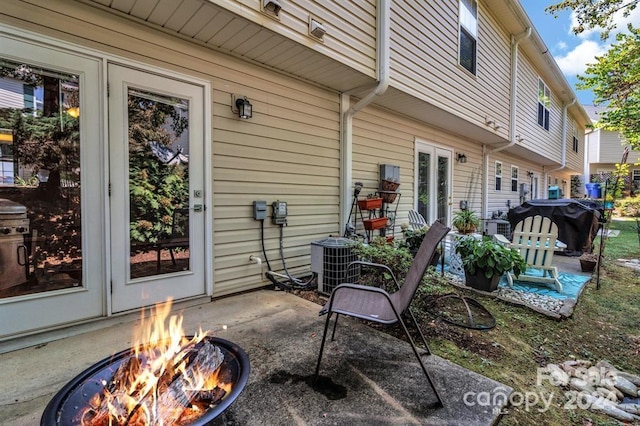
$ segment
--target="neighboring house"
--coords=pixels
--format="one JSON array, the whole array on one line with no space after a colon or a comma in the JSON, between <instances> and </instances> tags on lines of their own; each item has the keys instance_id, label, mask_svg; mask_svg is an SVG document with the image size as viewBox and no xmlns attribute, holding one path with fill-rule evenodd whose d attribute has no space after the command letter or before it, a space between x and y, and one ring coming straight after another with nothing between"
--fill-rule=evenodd
<instances>
[{"instance_id":1,"label":"neighboring house","mask_svg":"<svg viewBox=\"0 0 640 426\"><path fill-rule=\"evenodd\" d=\"M530 198L546 198L549 185L558 185L566 195L571 175L582 174L584 129L590 120L518 1L445 0L420 2L374 0L321 2L306 0L277 1L187 0L178 3L159 0L4 0L0 16L0 43L3 60L36 65L62 81L79 82L81 199L82 257L81 279L66 289L51 287L34 296L1 298L0 339L7 340L44 331L131 311L171 298L197 301L266 286L265 267L249 261L251 256L262 257L260 221L254 220L253 201L288 201L287 227L283 229L285 261L294 274L310 270L310 242L343 233L352 203L353 183L363 182L361 197L378 190L380 164L398 166L401 196L397 204L396 236L410 209L419 208L429 223L438 220L450 225L452 213L464 204L486 218ZM133 278L130 221L129 160L127 118L132 112L131 96L172 104L175 99L188 107L189 128L190 260L183 271ZM264 224L265 247L272 266L280 270L279 229L268 217ZM240 120L235 102L246 97L252 106L252 118Z\"/></svg>"},{"instance_id":2,"label":"neighboring house","mask_svg":"<svg viewBox=\"0 0 640 426\"><path fill-rule=\"evenodd\" d=\"M603 181L614 174L615 170L615 165L621 163L624 149L628 145L619 133L594 127L593 129L587 131L585 137L585 152L583 182L594 182ZM640 160L640 151L630 150L627 159L630 175L628 176L631 186L631 190L637 193L640 188L640 168L637 164ZM598 122L599 116L606 108L601 106L583 105L584 108L594 124Z\"/></svg>"}]
</instances>

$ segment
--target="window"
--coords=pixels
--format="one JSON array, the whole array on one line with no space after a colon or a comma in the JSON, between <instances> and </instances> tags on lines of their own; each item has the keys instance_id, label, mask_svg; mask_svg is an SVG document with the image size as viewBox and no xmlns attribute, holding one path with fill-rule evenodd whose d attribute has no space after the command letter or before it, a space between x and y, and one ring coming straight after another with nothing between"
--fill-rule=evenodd
<instances>
[{"instance_id":1,"label":"window","mask_svg":"<svg viewBox=\"0 0 640 426\"><path fill-rule=\"evenodd\" d=\"M459 7L459 61L460 65L473 74L476 75L476 59L477 37L477 4L476 0L460 0Z\"/></svg>"},{"instance_id":2,"label":"window","mask_svg":"<svg viewBox=\"0 0 640 426\"><path fill-rule=\"evenodd\" d=\"M502 180L502 163L496 160L495 165L495 190L497 191L501 191L502 187L501 188Z\"/></svg>"},{"instance_id":3,"label":"window","mask_svg":"<svg viewBox=\"0 0 640 426\"><path fill-rule=\"evenodd\" d=\"M579 151L579 145L578 140L576 136L573 136L573 140L572 147L573 152L578 153Z\"/></svg>"},{"instance_id":4,"label":"window","mask_svg":"<svg viewBox=\"0 0 640 426\"><path fill-rule=\"evenodd\" d=\"M549 122L550 92L548 88L541 79L539 79L538 90L538 124L544 128L545 130L549 130Z\"/></svg>"},{"instance_id":5,"label":"window","mask_svg":"<svg viewBox=\"0 0 640 426\"><path fill-rule=\"evenodd\" d=\"M518 191L518 167L512 165L511 170L511 191L516 192Z\"/></svg>"}]
</instances>

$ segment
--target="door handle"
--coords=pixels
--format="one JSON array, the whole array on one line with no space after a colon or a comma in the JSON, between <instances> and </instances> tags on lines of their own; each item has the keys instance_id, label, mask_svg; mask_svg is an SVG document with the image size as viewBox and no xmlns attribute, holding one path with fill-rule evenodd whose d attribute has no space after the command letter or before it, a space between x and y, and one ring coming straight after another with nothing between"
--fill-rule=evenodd
<instances>
[{"instance_id":1,"label":"door handle","mask_svg":"<svg viewBox=\"0 0 640 426\"><path fill-rule=\"evenodd\" d=\"M194 204L193 208L194 212L201 212L205 209L204 208L203 204Z\"/></svg>"}]
</instances>

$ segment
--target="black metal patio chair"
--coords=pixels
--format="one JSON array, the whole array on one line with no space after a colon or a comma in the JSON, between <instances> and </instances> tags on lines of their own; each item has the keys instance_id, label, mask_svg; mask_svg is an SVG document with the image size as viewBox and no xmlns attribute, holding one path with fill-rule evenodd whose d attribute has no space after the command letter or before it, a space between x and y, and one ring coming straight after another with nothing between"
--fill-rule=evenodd
<instances>
[{"instance_id":1,"label":"black metal patio chair","mask_svg":"<svg viewBox=\"0 0 640 426\"><path fill-rule=\"evenodd\" d=\"M383 269L390 273L397 287L397 291L390 293L378 287L347 283L340 284L333 290L329 300L320 311L320 315L327 314L315 375L317 381L331 315L336 314L331 340L333 341L338 320L340 314L386 325L400 323L427 379L436 396L438 407L443 405L441 398L418 351L406 325L402 318L403 313L408 313L423 342L426 352L430 355L431 351L411 309L410 305L423 276L436 253L437 246L451 229L436 221L428 230L401 287L389 266L360 261L352 262L349 266L358 265Z\"/></svg>"}]
</instances>

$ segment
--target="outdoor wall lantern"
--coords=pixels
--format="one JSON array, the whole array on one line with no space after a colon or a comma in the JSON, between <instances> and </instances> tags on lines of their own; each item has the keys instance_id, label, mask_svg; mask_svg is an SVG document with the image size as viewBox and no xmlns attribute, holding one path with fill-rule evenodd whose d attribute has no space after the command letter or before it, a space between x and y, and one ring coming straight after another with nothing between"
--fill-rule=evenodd
<instances>
[{"instance_id":1,"label":"outdoor wall lantern","mask_svg":"<svg viewBox=\"0 0 640 426\"><path fill-rule=\"evenodd\" d=\"M252 104L248 101L246 96L244 97L240 97L232 94L232 111L238 114L238 117L242 119L247 119L252 118Z\"/></svg>"},{"instance_id":2,"label":"outdoor wall lantern","mask_svg":"<svg viewBox=\"0 0 640 426\"><path fill-rule=\"evenodd\" d=\"M534 172L532 171L527 171L527 176L530 178L532 178L534 174Z\"/></svg>"},{"instance_id":3,"label":"outdoor wall lantern","mask_svg":"<svg viewBox=\"0 0 640 426\"><path fill-rule=\"evenodd\" d=\"M281 6L278 0L263 0L263 10L272 14L277 17L278 16L281 9Z\"/></svg>"},{"instance_id":4,"label":"outdoor wall lantern","mask_svg":"<svg viewBox=\"0 0 640 426\"><path fill-rule=\"evenodd\" d=\"M465 154L463 153L458 153L457 156L457 162L461 163L465 163L467 162L467 158Z\"/></svg>"}]
</instances>

